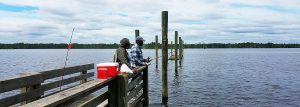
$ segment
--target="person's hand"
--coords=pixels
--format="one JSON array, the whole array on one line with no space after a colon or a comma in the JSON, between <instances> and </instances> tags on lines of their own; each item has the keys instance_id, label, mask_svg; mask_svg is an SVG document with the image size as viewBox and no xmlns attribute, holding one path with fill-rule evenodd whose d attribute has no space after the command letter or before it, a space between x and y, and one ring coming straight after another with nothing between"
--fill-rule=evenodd
<instances>
[{"instance_id":1,"label":"person's hand","mask_svg":"<svg viewBox=\"0 0 300 107\"><path fill-rule=\"evenodd\" d=\"M153 60L149 57L147 57L146 62L148 63L152 61Z\"/></svg>"},{"instance_id":2,"label":"person's hand","mask_svg":"<svg viewBox=\"0 0 300 107\"><path fill-rule=\"evenodd\" d=\"M132 69L132 71L135 75L137 72L137 70L136 69Z\"/></svg>"}]
</instances>

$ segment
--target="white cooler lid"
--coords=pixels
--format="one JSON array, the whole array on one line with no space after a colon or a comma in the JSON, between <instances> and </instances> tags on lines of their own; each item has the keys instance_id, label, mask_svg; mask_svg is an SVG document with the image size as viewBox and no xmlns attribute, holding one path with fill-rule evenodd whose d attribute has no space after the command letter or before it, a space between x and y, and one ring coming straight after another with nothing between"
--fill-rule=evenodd
<instances>
[{"instance_id":1,"label":"white cooler lid","mask_svg":"<svg viewBox=\"0 0 300 107\"><path fill-rule=\"evenodd\" d=\"M101 63L97 64L97 66L118 66L120 64L116 63Z\"/></svg>"}]
</instances>

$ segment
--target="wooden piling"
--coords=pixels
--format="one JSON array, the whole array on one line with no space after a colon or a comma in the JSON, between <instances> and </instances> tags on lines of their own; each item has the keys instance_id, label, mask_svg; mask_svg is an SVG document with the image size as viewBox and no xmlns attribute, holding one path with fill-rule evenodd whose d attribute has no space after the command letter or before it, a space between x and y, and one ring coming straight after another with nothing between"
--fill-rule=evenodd
<instances>
[{"instance_id":1,"label":"wooden piling","mask_svg":"<svg viewBox=\"0 0 300 107\"><path fill-rule=\"evenodd\" d=\"M135 32L135 37L140 36L140 33L138 29L136 29Z\"/></svg>"},{"instance_id":2,"label":"wooden piling","mask_svg":"<svg viewBox=\"0 0 300 107\"><path fill-rule=\"evenodd\" d=\"M171 41L171 57L173 54L173 47L174 49L173 45L173 41Z\"/></svg>"},{"instance_id":3,"label":"wooden piling","mask_svg":"<svg viewBox=\"0 0 300 107\"><path fill-rule=\"evenodd\" d=\"M175 31L175 44L174 42L175 46L174 45L175 48L175 72L177 75L178 67L178 31Z\"/></svg>"},{"instance_id":4,"label":"wooden piling","mask_svg":"<svg viewBox=\"0 0 300 107\"><path fill-rule=\"evenodd\" d=\"M168 81L167 76L168 60L168 11L162 11L162 102L165 106L167 104L168 100Z\"/></svg>"},{"instance_id":5,"label":"wooden piling","mask_svg":"<svg viewBox=\"0 0 300 107\"><path fill-rule=\"evenodd\" d=\"M156 34L155 39L155 52L156 58L155 56L156 62L155 60L156 64L156 68L158 68L158 36Z\"/></svg>"},{"instance_id":6,"label":"wooden piling","mask_svg":"<svg viewBox=\"0 0 300 107\"><path fill-rule=\"evenodd\" d=\"M180 36L179 39L179 63L181 67L182 57L181 58L182 55L182 41Z\"/></svg>"}]
</instances>

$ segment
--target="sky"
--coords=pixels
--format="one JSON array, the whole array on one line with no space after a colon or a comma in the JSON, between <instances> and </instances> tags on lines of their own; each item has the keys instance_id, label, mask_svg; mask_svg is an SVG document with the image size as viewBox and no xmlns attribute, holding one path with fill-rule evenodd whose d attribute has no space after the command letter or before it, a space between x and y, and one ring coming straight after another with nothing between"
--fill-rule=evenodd
<instances>
[{"instance_id":1,"label":"sky","mask_svg":"<svg viewBox=\"0 0 300 107\"><path fill-rule=\"evenodd\" d=\"M134 33L135 29L140 29L140 35L149 43L154 41L155 35L159 35L159 41L161 41L161 11L168 11L169 22L168 29L168 36L169 42L174 40L174 31L178 31L180 36L187 43L228 43L251 42L268 43L266 42L281 43L300 43L300 0L0 0L0 43L67 43L71 35L72 29L75 28L75 30L72 41L78 43L118 43L123 38L129 38L132 43L134 42Z\"/></svg>"}]
</instances>

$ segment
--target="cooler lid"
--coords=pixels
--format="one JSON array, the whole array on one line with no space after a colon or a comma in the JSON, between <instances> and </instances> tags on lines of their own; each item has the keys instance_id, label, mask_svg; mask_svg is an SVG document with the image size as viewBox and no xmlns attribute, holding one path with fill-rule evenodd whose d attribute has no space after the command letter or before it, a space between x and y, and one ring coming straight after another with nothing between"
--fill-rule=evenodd
<instances>
[{"instance_id":1,"label":"cooler lid","mask_svg":"<svg viewBox=\"0 0 300 107\"><path fill-rule=\"evenodd\" d=\"M120 64L116 63L101 63L97 64L97 66L118 66Z\"/></svg>"}]
</instances>

